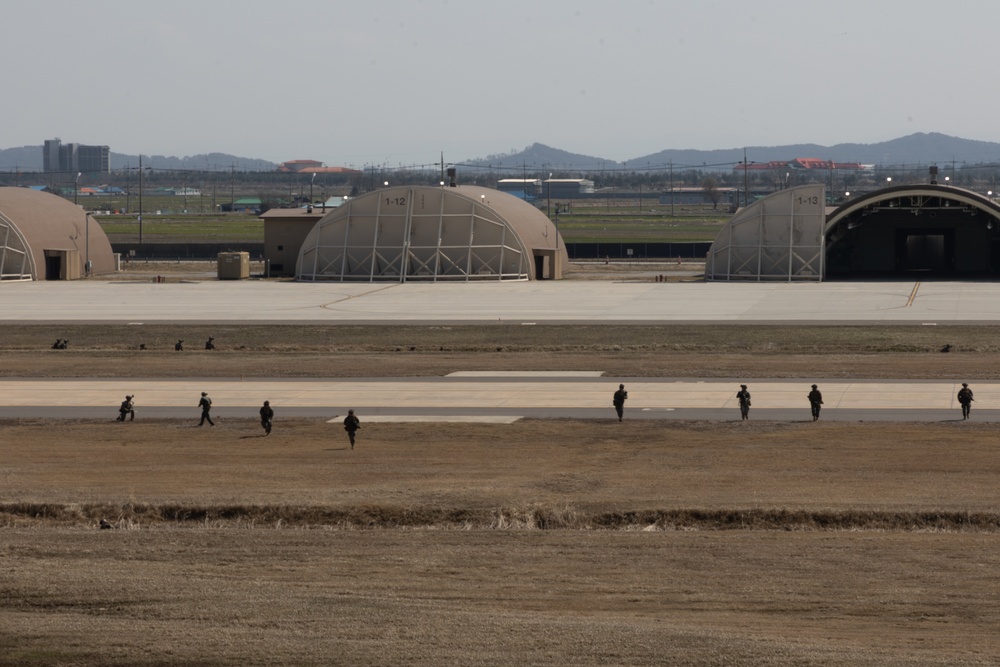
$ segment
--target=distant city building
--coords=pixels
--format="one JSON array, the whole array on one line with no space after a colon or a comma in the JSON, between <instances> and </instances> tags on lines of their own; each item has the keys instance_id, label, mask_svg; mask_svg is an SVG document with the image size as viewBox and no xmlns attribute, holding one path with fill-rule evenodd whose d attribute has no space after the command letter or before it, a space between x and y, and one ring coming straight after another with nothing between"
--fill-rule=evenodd
<instances>
[{"instance_id":1,"label":"distant city building","mask_svg":"<svg viewBox=\"0 0 1000 667\"><path fill-rule=\"evenodd\" d=\"M358 170L342 167L327 167L323 163L313 160L302 159L288 161L281 163L276 171L287 173L320 174L349 174L362 173Z\"/></svg>"},{"instance_id":2,"label":"distant city building","mask_svg":"<svg viewBox=\"0 0 1000 667\"><path fill-rule=\"evenodd\" d=\"M537 197L542 193L542 181L539 179L520 179L512 178L510 179L502 179L497 182L497 189L517 196L522 199L529 199Z\"/></svg>"},{"instance_id":3,"label":"distant city building","mask_svg":"<svg viewBox=\"0 0 1000 667\"><path fill-rule=\"evenodd\" d=\"M72 143L63 145L59 138L44 141L43 150L43 171L48 172L61 172L110 173L111 169L110 160L110 146L94 146Z\"/></svg>"},{"instance_id":4,"label":"distant city building","mask_svg":"<svg viewBox=\"0 0 1000 667\"><path fill-rule=\"evenodd\" d=\"M221 205L222 212L252 212L259 213L263 202L258 198L254 197L239 198L233 202Z\"/></svg>"},{"instance_id":5,"label":"distant city building","mask_svg":"<svg viewBox=\"0 0 1000 667\"><path fill-rule=\"evenodd\" d=\"M546 179L543 183L543 195L548 197L557 198L572 198L582 194L594 194L594 182L587 179Z\"/></svg>"},{"instance_id":6,"label":"distant city building","mask_svg":"<svg viewBox=\"0 0 1000 667\"><path fill-rule=\"evenodd\" d=\"M313 160L302 160L293 160L284 162L279 165L278 171L287 172L307 172L314 169L325 166L321 162Z\"/></svg>"}]
</instances>

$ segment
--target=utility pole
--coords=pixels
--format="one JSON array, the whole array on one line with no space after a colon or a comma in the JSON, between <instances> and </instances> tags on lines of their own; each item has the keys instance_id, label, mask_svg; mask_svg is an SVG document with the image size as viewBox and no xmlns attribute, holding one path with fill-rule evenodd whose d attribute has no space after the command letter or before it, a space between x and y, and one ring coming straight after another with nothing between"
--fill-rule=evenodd
<instances>
[{"instance_id":1,"label":"utility pole","mask_svg":"<svg viewBox=\"0 0 1000 667\"><path fill-rule=\"evenodd\" d=\"M142 157L140 152L139 159L139 212L138 216L139 228L139 243L143 244L143 206L142 202L143 192L143 176Z\"/></svg>"},{"instance_id":2,"label":"utility pole","mask_svg":"<svg viewBox=\"0 0 1000 667\"><path fill-rule=\"evenodd\" d=\"M747 151L744 147L744 158L743 162L744 176L744 207L748 206L748 174Z\"/></svg>"},{"instance_id":3,"label":"utility pole","mask_svg":"<svg viewBox=\"0 0 1000 667\"><path fill-rule=\"evenodd\" d=\"M671 217L675 217L674 206L674 186L673 179L672 160L668 163L669 165L670 179L670 197L671 213Z\"/></svg>"}]
</instances>

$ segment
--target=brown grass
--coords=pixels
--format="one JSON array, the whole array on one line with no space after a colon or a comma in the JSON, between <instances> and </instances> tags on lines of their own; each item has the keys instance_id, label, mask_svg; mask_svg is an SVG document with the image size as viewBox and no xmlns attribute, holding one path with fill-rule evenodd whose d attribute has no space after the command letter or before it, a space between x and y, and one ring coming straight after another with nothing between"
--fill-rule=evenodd
<instances>
[{"instance_id":1,"label":"brown grass","mask_svg":"<svg viewBox=\"0 0 1000 667\"><path fill-rule=\"evenodd\" d=\"M1000 378L1000 340L989 326L920 327L900 326L816 327L684 325L636 326L313 326L291 325L246 326L164 325L46 325L0 326L0 375L10 377L342 377L429 376L464 370L509 370L526 369L601 370L624 377L722 377L823 378L856 377L862 367L867 378L924 379ZM69 338L68 350L49 350L55 338ZM215 337L216 351L206 352L202 347L209 336ZM173 343L183 338L187 350L176 354ZM950 354L939 353L944 344L952 345ZM137 349L140 342L147 344L144 352Z\"/></svg>"},{"instance_id":2,"label":"brown grass","mask_svg":"<svg viewBox=\"0 0 1000 667\"><path fill-rule=\"evenodd\" d=\"M267 438L254 420L221 420L218 427L197 428L191 421L143 420L127 423L64 420L1 422L6 454L0 500L8 516L27 518L35 514L58 523L93 525L101 506L117 510L108 520L128 519L147 525L212 521L305 526L353 526L490 527L504 511L525 525L583 528L628 526L701 527L746 525L785 528L787 523L864 527L870 516L880 523L897 513L906 519L887 525L894 528L932 526L940 519L921 514L936 511L962 525L996 510L995 481L1000 469L994 446L1000 425L971 422L924 423L738 422L523 420L512 425L367 423L362 427L357 450L350 450L343 428L317 420L282 420L279 412L274 433Z\"/></svg>"},{"instance_id":3,"label":"brown grass","mask_svg":"<svg viewBox=\"0 0 1000 667\"><path fill-rule=\"evenodd\" d=\"M908 424L526 420L509 426L365 423L354 452L336 424L279 419L267 438L252 420L226 420L212 430L178 422L12 421L0 423L4 447L0 494L0 664L34 665L511 664L596 665L894 665L993 664L1000 656L998 596L997 425L973 423ZM118 529L98 530L101 517Z\"/></svg>"}]
</instances>

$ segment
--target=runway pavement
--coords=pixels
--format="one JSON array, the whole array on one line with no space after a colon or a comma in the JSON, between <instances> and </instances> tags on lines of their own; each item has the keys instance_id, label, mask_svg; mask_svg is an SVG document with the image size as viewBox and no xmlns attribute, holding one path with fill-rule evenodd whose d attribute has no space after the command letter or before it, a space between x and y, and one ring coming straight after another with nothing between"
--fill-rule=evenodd
<instances>
[{"instance_id":1,"label":"runway pavement","mask_svg":"<svg viewBox=\"0 0 1000 667\"><path fill-rule=\"evenodd\" d=\"M611 394L623 382L630 395L625 409L628 419L738 419L737 381L602 377L597 371L588 374L464 373L434 378L326 379L170 379L0 379L0 418L115 418L119 403L127 393L135 396L138 417L198 418L200 392L207 391L213 400L213 417L254 417L263 400L269 400L278 418L307 417L341 418L352 407L367 421L482 421L501 422L524 417L612 419ZM954 382L817 380L824 397L823 420L953 421L961 418L956 396L960 384ZM752 394L752 419L809 420L808 381L743 380ZM1000 384L975 384L974 418L978 421L1000 419Z\"/></svg>"},{"instance_id":2,"label":"runway pavement","mask_svg":"<svg viewBox=\"0 0 1000 667\"><path fill-rule=\"evenodd\" d=\"M156 322L320 324L532 324L715 323L721 325L764 324L917 324L926 326L1000 322L999 285L989 282L713 283L658 283L625 275L621 281L573 281L506 283L301 283L267 280L234 281L194 280L171 283L93 279L68 282L3 283L0 287L0 326L25 322L110 322L136 324ZM0 417L111 417L125 394L136 394L139 415L197 419L197 400L202 390L211 393L219 416L252 417L263 400L270 400L279 416L338 416L351 406L368 419L504 419L524 417L610 417L610 393L624 380L631 395L626 407L629 419L729 419L739 414L734 400L738 382L600 377L601 370L588 374L550 374L546 376L474 375L413 379L155 380L0 380ZM823 419L953 420L958 413L955 382L818 381L826 399ZM752 418L808 419L808 382L792 382L751 379ZM989 406L1000 406L1000 385L976 385L976 419L1000 419Z\"/></svg>"},{"instance_id":3,"label":"runway pavement","mask_svg":"<svg viewBox=\"0 0 1000 667\"><path fill-rule=\"evenodd\" d=\"M502 283L300 283L274 280L154 282L94 279L68 282L46 281L0 285L0 322L199 322L210 323L243 322L348 324L371 323L417 324L422 323L658 323L713 322L721 324L777 323L820 324L878 323L903 324L991 323L1000 321L1000 285L990 282L704 283L657 283L650 280L593 281L579 280Z\"/></svg>"}]
</instances>

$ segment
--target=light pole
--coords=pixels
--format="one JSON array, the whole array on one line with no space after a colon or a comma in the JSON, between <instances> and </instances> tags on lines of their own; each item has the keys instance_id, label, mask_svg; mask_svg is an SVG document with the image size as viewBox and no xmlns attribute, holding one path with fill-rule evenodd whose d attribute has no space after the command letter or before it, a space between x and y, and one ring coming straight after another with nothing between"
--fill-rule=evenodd
<instances>
[{"instance_id":1,"label":"light pole","mask_svg":"<svg viewBox=\"0 0 1000 667\"><path fill-rule=\"evenodd\" d=\"M671 217L675 217L674 200L674 189L673 174L672 161L669 162L670 180L670 197L671 213Z\"/></svg>"},{"instance_id":2,"label":"light pole","mask_svg":"<svg viewBox=\"0 0 1000 667\"><path fill-rule=\"evenodd\" d=\"M89 277L91 270L91 263L89 257L89 228L91 215L90 211L86 212L85 241L85 275Z\"/></svg>"},{"instance_id":3,"label":"light pole","mask_svg":"<svg viewBox=\"0 0 1000 667\"><path fill-rule=\"evenodd\" d=\"M139 211L138 215L139 231L139 243L143 244L143 206L142 202L143 192L143 176L142 157L140 153L139 158L139 186L138 199Z\"/></svg>"},{"instance_id":4,"label":"light pole","mask_svg":"<svg viewBox=\"0 0 1000 667\"><path fill-rule=\"evenodd\" d=\"M312 175L310 182L310 197L309 204L311 207L314 202L313 199L313 184L315 180L317 174L314 172Z\"/></svg>"},{"instance_id":5,"label":"light pole","mask_svg":"<svg viewBox=\"0 0 1000 667\"><path fill-rule=\"evenodd\" d=\"M79 180L82 175L82 172L78 172L75 180L74 191L74 204L77 204L78 202Z\"/></svg>"},{"instance_id":6,"label":"light pole","mask_svg":"<svg viewBox=\"0 0 1000 667\"><path fill-rule=\"evenodd\" d=\"M551 219L551 188L552 174L550 171L548 178L546 182L547 186L547 209L546 213Z\"/></svg>"},{"instance_id":7,"label":"light pole","mask_svg":"<svg viewBox=\"0 0 1000 667\"><path fill-rule=\"evenodd\" d=\"M747 161L747 151L745 147L744 152L744 160L741 162L744 174L744 207L748 206L748 166L755 163Z\"/></svg>"}]
</instances>

